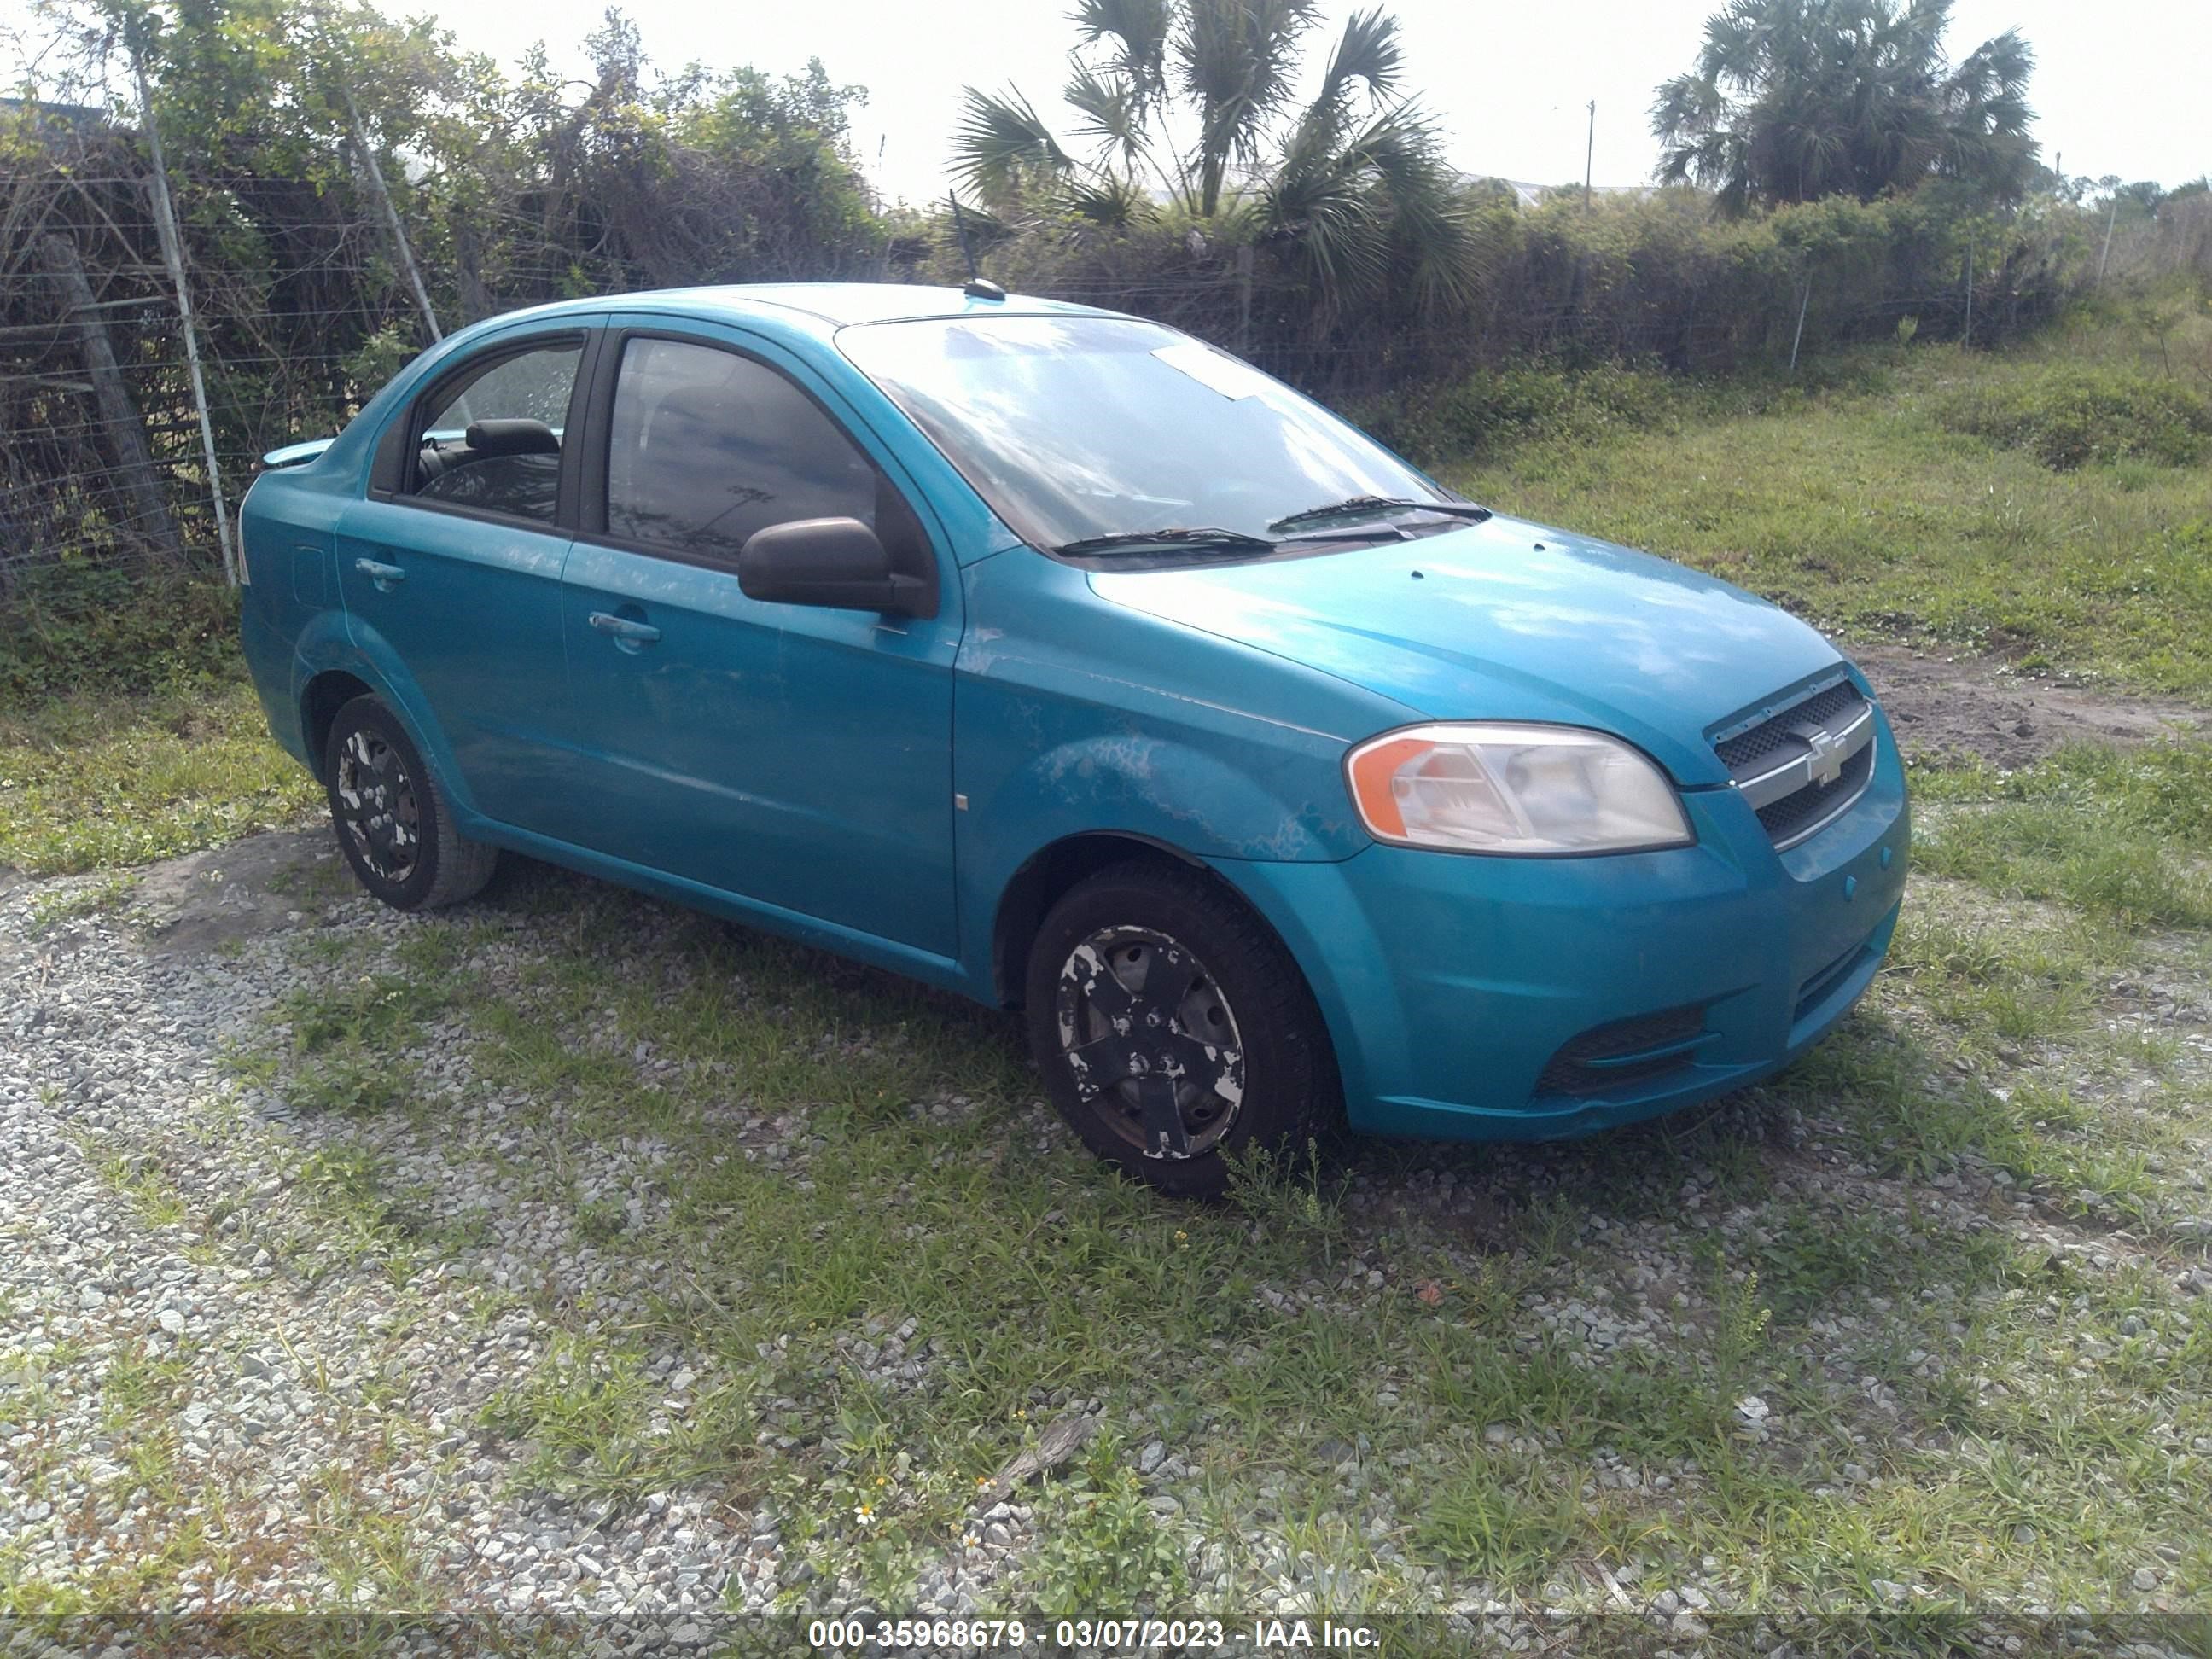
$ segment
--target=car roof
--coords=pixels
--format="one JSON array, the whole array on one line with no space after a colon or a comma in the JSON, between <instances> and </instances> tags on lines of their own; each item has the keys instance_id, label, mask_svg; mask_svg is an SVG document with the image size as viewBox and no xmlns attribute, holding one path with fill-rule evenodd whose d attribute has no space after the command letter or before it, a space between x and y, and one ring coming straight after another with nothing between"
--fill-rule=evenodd
<instances>
[{"instance_id":1,"label":"car roof","mask_svg":"<svg viewBox=\"0 0 2212 1659\"><path fill-rule=\"evenodd\" d=\"M1027 295L1010 295L1002 299L972 297L958 288L901 283L788 283L682 288L580 299L536 309L533 315L546 316L633 308L678 312L703 318L760 318L781 313L784 320L808 319L819 327L971 315L1029 314L1115 315L1096 307Z\"/></svg>"}]
</instances>

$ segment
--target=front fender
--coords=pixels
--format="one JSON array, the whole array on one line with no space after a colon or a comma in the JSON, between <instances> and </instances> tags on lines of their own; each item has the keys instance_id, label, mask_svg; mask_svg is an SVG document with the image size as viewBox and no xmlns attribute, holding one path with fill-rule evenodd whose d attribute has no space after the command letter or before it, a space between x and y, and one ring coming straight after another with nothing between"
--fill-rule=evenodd
<instances>
[{"instance_id":1,"label":"front fender","mask_svg":"<svg viewBox=\"0 0 2212 1659\"><path fill-rule=\"evenodd\" d=\"M1403 720L1407 710L1346 683L1096 597L1082 571L1018 549L968 567L969 615L955 685L954 780L963 958L978 984L990 984L997 911L1020 871L1046 849L1077 836L1116 836L1162 846L1198 862L1309 862L1345 860L1370 844L1342 783L1341 759L1349 744Z\"/></svg>"},{"instance_id":2,"label":"front fender","mask_svg":"<svg viewBox=\"0 0 2212 1659\"><path fill-rule=\"evenodd\" d=\"M1334 860L1355 849L1343 836L1346 809L1331 755L1284 754L1255 747L1238 766L1175 737L1124 732L1060 741L1000 778L987 800L969 812L975 851L988 866L1010 857L1017 865L1054 842L1085 832L1118 833L1152 840L1200 859L1289 860Z\"/></svg>"},{"instance_id":3,"label":"front fender","mask_svg":"<svg viewBox=\"0 0 2212 1659\"><path fill-rule=\"evenodd\" d=\"M968 807L959 814L963 963L978 984L995 984L1000 912L1013 894L1030 892L1027 872L1073 841L1109 838L1158 848L1195 864L1237 867L1249 862L1322 862L1347 855L1340 838L1342 789L1327 757L1285 756L1253 744L1241 766L1186 741L1123 731L1067 739L1048 746L995 779L988 793L963 793Z\"/></svg>"}]
</instances>

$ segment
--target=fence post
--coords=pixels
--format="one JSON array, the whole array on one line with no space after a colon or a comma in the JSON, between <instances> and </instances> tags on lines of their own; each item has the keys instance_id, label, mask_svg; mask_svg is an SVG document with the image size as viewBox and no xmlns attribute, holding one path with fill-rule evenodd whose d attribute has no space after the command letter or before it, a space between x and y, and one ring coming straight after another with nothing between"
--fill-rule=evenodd
<instances>
[{"instance_id":1,"label":"fence post","mask_svg":"<svg viewBox=\"0 0 2212 1659\"><path fill-rule=\"evenodd\" d=\"M66 325L73 328L94 396L100 432L125 492L131 502L134 533L173 561L183 562L183 545L164 497L140 417L133 405L74 242L64 235L51 233L41 239L40 249Z\"/></svg>"},{"instance_id":2,"label":"fence post","mask_svg":"<svg viewBox=\"0 0 2212 1659\"><path fill-rule=\"evenodd\" d=\"M1802 277L1801 287L1801 306L1794 333L1788 372L1793 378L1797 362L1806 316L1809 301L1810 277L1808 270Z\"/></svg>"},{"instance_id":3,"label":"fence post","mask_svg":"<svg viewBox=\"0 0 2212 1659\"><path fill-rule=\"evenodd\" d=\"M1237 352L1240 356L1249 356L1250 349L1251 317L1255 257L1253 248L1248 244L1237 246L1235 255L1235 266L1238 298L1238 320Z\"/></svg>"},{"instance_id":4,"label":"fence post","mask_svg":"<svg viewBox=\"0 0 2212 1659\"><path fill-rule=\"evenodd\" d=\"M490 316L495 307L481 275L481 255L473 228L465 215L458 216L453 226L455 270L460 295L463 323Z\"/></svg>"},{"instance_id":5,"label":"fence post","mask_svg":"<svg viewBox=\"0 0 2212 1659\"><path fill-rule=\"evenodd\" d=\"M340 76L340 91L348 116L354 148L367 172L368 181L395 243L400 263L416 298L434 344L444 337L403 223L390 195L376 154L368 143L349 83Z\"/></svg>"},{"instance_id":6,"label":"fence post","mask_svg":"<svg viewBox=\"0 0 2212 1659\"><path fill-rule=\"evenodd\" d=\"M30 538L9 510L8 500L12 489L0 487L0 548L9 550L27 550L33 545ZM19 561L26 562L22 552L0 552L0 603L4 603L9 597L15 583L15 569Z\"/></svg>"},{"instance_id":7,"label":"fence post","mask_svg":"<svg viewBox=\"0 0 2212 1659\"><path fill-rule=\"evenodd\" d=\"M133 21L130 42L131 59L153 167L149 187L159 240L177 298L191 382L198 417L209 483L226 581L235 587L248 579L234 543L224 494L183 258L182 241L174 213L140 35L141 26Z\"/></svg>"},{"instance_id":8,"label":"fence post","mask_svg":"<svg viewBox=\"0 0 2212 1659\"><path fill-rule=\"evenodd\" d=\"M1964 320L1961 340L1962 346L1971 346L1975 283L1976 245L1974 239L1970 237L1966 265Z\"/></svg>"}]
</instances>

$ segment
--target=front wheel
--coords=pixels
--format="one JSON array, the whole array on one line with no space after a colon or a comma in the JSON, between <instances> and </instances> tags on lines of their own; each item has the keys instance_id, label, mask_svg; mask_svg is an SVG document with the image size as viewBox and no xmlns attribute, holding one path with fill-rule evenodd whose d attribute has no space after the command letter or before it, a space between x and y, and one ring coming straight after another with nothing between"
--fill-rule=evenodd
<instances>
[{"instance_id":1,"label":"front wheel","mask_svg":"<svg viewBox=\"0 0 2212 1659\"><path fill-rule=\"evenodd\" d=\"M1333 1054L1310 988L1285 949L1240 902L1197 872L1164 862L1136 861L1103 871L1069 890L1048 915L1030 953L1025 994L1030 1043L1054 1103L1093 1152L1176 1196L1216 1197L1227 1187L1233 1159L1257 1148L1296 1154L1340 1115L1340 1093Z\"/></svg>"},{"instance_id":2,"label":"front wheel","mask_svg":"<svg viewBox=\"0 0 2212 1659\"><path fill-rule=\"evenodd\" d=\"M333 721L325 750L325 779L331 816L341 852L370 894L395 909L413 910L450 905L472 896L486 884L497 862L497 849L460 836L443 793L399 721L379 698L364 695L343 705Z\"/></svg>"}]
</instances>

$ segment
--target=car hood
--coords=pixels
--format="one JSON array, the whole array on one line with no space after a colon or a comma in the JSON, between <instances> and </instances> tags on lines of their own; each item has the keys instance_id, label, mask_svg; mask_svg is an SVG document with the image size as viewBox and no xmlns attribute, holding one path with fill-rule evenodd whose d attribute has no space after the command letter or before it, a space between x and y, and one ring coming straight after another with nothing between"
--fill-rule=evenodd
<instances>
[{"instance_id":1,"label":"car hood","mask_svg":"<svg viewBox=\"0 0 2212 1659\"><path fill-rule=\"evenodd\" d=\"M1421 717L1562 721L1611 731L1644 748L1686 786L1727 781L1711 744L1713 731L1838 666L1840 654L1812 628L1735 586L1655 556L1524 521L1495 518L1413 541L1230 565L1093 574L1091 585L1100 597L1308 665L1395 701Z\"/></svg>"}]
</instances>

